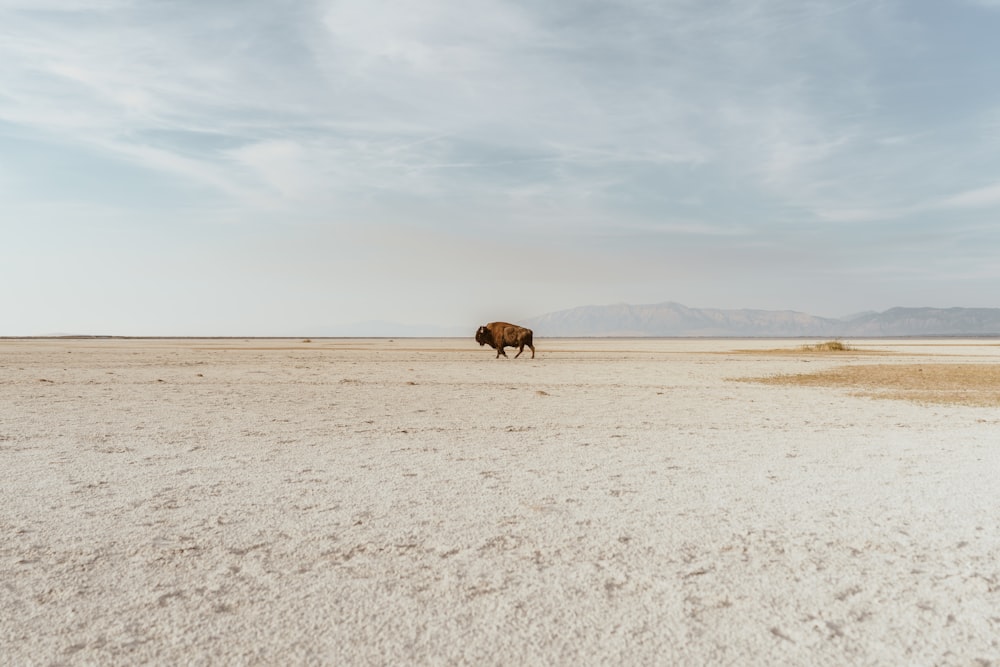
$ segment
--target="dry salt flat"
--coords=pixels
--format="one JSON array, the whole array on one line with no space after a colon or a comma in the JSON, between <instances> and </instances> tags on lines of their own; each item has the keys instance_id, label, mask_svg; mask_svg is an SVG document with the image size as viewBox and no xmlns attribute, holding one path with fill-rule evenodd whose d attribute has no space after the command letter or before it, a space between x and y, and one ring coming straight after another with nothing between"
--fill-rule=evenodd
<instances>
[{"instance_id":1,"label":"dry salt flat","mask_svg":"<svg viewBox=\"0 0 1000 667\"><path fill-rule=\"evenodd\" d=\"M1000 364L997 341L853 341L857 354L799 354L800 341L668 340L540 340L536 359L499 359L470 340L0 340L0 583L0 663L8 665L257 664L469 664L1000 665L1000 408L885 399L847 388L740 381L871 364Z\"/></svg>"}]
</instances>

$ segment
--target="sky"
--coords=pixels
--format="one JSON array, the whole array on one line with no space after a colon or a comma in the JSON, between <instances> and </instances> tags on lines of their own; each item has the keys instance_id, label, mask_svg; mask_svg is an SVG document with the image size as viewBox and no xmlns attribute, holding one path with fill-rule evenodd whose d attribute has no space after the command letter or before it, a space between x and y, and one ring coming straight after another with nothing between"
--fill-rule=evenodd
<instances>
[{"instance_id":1,"label":"sky","mask_svg":"<svg viewBox=\"0 0 1000 667\"><path fill-rule=\"evenodd\" d=\"M1000 284L1000 0L522 0L238 0L0 0L0 335L284 336L377 333L433 333L470 330L490 320L519 320L575 306L676 301L692 307L790 309L831 317L898 306L999 307Z\"/></svg>"}]
</instances>

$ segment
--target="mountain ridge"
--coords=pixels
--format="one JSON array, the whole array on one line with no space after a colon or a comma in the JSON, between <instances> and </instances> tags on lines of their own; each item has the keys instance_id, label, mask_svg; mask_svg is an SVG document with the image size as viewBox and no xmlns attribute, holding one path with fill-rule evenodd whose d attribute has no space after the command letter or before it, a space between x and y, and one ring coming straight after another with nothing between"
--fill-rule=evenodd
<instances>
[{"instance_id":1,"label":"mountain ridge","mask_svg":"<svg viewBox=\"0 0 1000 667\"><path fill-rule=\"evenodd\" d=\"M867 311L843 318L828 318L791 310L693 308L669 301L656 304L619 304L582 306L525 319L524 325L533 328L537 336L626 337L846 337L1000 335L1000 308L976 308L894 307L881 312Z\"/></svg>"}]
</instances>

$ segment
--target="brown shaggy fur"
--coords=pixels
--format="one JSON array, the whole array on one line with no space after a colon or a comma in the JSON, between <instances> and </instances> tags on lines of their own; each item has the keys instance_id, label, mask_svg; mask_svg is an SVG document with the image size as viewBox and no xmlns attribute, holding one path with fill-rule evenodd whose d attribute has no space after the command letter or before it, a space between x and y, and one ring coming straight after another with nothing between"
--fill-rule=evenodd
<instances>
[{"instance_id":1,"label":"brown shaggy fur","mask_svg":"<svg viewBox=\"0 0 1000 667\"><path fill-rule=\"evenodd\" d=\"M475 339L482 346L487 344L497 350L497 359L501 355L507 358L504 347L518 347L519 350L515 358L519 357L526 346L530 348L532 353L531 358L535 357L535 349L533 343L533 333L531 329L504 322L493 322L478 328Z\"/></svg>"}]
</instances>

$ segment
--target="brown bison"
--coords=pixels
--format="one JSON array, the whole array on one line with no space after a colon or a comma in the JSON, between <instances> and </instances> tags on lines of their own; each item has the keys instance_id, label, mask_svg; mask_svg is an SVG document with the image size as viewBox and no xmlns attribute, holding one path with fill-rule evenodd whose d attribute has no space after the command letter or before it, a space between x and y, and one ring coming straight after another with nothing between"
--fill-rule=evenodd
<instances>
[{"instance_id":1,"label":"brown bison","mask_svg":"<svg viewBox=\"0 0 1000 667\"><path fill-rule=\"evenodd\" d=\"M482 346L487 344L497 350L497 359L501 355L507 358L504 347L518 347L519 350L515 358L519 357L526 346L530 348L532 353L531 358L535 357L535 349L533 345L533 333L530 329L504 322L495 322L479 327L476 333L475 339Z\"/></svg>"}]
</instances>

